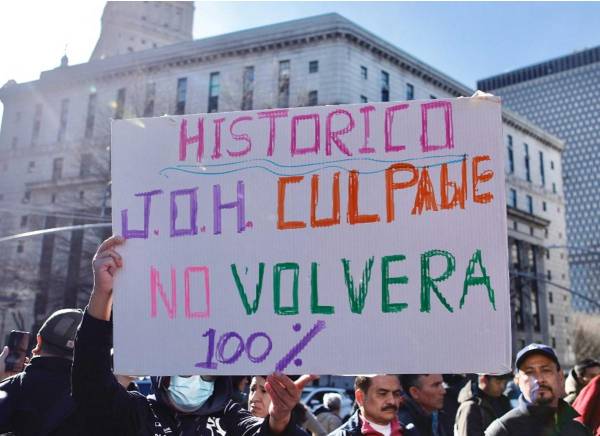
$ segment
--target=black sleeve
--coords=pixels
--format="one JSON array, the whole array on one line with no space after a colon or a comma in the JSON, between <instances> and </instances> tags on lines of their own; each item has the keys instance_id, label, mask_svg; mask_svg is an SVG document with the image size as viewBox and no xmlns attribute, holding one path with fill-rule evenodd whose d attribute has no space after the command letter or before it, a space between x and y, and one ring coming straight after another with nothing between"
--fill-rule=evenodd
<instances>
[{"instance_id":1,"label":"black sleeve","mask_svg":"<svg viewBox=\"0 0 600 436\"><path fill-rule=\"evenodd\" d=\"M138 415L141 408L140 401L145 403L146 399L136 393L129 393L118 383L111 369L112 322L95 319L86 311L76 336L72 372L72 393L75 400L87 418L96 422L110 423L116 431L126 434L137 434L140 419Z\"/></svg>"},{"instance_id":2,"label":"black sleeve","mask_svg":"<svg viewBox=\"0 0 600 436\"><path fill-rule=\"evenodd\" d=\"M6 433L13 430L11 423L15 407L17 391L20 380L18 375L3 380L0 384L0 434Z\"/></svg>"},{"instance_id":3,"label":"black sleeve","mask_svg":"<svg viewBox=\"0 0 600 436\"><path fill-rule=\"evenodd\" d=\"M239 404L233 401L229 401L224 411L225 430L228 436L274 436L270 429L268 418L263 419L255 417L247 410L242 408ZM301 429L291 420L280 436L306 436L306 433Z\"/></svg>"}]
</instances>

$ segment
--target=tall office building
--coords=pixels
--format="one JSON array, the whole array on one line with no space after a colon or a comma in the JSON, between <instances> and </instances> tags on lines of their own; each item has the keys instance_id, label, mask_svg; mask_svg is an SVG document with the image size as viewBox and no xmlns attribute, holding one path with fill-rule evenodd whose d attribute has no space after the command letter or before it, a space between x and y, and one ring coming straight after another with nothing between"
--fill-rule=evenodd
<instances>
[{"instance_id":1,"label":"tall office building","mask_svg":"<svg viewBox=\"0 0 600 436\"><path fill-rule=\"evenodd\" d=\"M478 81L478 87L502 96L503 104L549 132L565 141L565 150L563 154L563 170L565 197L567 206L566 215L570 275L572 288L576 293L582 293L586 298L573 297L573 303L577 309L586 310L596 307L592 302L600 300L600 174L597 170L600 166L600 46ZM553 255L565 255L565 245L549 246L549 252ZM551 185L546 187L556 194L558 187Z\"/></svg>"}]
</instances>

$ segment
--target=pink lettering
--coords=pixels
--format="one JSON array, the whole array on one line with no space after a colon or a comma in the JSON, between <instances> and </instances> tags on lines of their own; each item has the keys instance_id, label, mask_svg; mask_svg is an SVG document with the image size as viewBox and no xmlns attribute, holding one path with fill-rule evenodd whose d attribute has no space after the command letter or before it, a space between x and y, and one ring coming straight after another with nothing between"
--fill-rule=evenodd
<instances>
[{"instance_id":1,"label":"pink lettering","mask_svg":"<svg viewBox=\"0 0 600 436\"><path fill-rule=\"evenodd\" d=\"M405 145L392 145L392 132L394 117L394 113L398 111L407 109L410 106L407 104L400 104L398 105L394 105L386 108L385 113L385 151L388 152L402 151L406 148Z\"/></svg>"},{"instance_id":2,"label":"pink lettering","mask_svg":"<svg viewBox=\"0 0 600 436\"><path fill-rule=\"evenodd\" d=\"M360 107L360 111L363 115L364 125L364 143L362 147L358 151L362 154L374 153L376 150L369 146L370 132L370 112L374 111L375 107L371 105Z\"/></svg>"},{"instance_id":3,"label":"pink lettering","mask_svg":"<svg viewBox=\"0 0 600 436\"><path fill-rule=\"evenodd\" d=\"M269 144L267 153L268 157L273 155L276 137L276 124L275 120L278 118L287 118L288 114L288 109L279 109L281 110L276 110L260 112L258 114L258 119L265 119L265 118L269 120Z\"/></svg>"},{"instance_id":4,"label":"pink lettering","mask_svg":"<svg viewBox=\"0 0 600 436\"><path fill-rule=\"evenodd\" d=\"M209 278L209 271L207 266L193 266L186 268L184 273L185 291L185 312L186 318L206 318L210 316L210 301ZM192 311L191 304L191 294L190 277L192 273L204 273L204 289L206 309L203 311Z\"/></svg>"},{"instance_id":5,"label":"pink lettering","mask_svg":"<svg viewBox=\"0 0 600 436\"><path fill-rule=\"evenodd\" d=\"M218 159L218 158L222 157L221 150L221 126L222 124L225 120L225 118L218 118L213 120L213 121L215 128L215 143L213 152L211 157L214 159Z\"/></svg>"},{"instance_id":6,"label":"pink lettering","mask_svg":"<svg viewBox=\"0 0 600 436\"><path fill-rule=\"evenodd\" d=\"M160 280L160 273L155 267L151 266L150 276L151 286L151 317L156 319L158 310L157 308L158 304L157 297L159 293L167 312L169 319L174 319L177 311L176 298L176 273L174 268L171 268L171 300L169 303L169 299L165 292L162 284Z\"/></svg>"},{"instance_id":7,"label":"pink lettering","mask_svg":"<svg viewBox=\"0 0 600 436\"><path fill-rule=\"evenodd\" d=\"M327 115L326 124L326 155L331 155L332 142L336 145L341 152L351 157L351 153L343 142L339 137L351 131L355 127L355 123L350 112L343 109L337 109ZM345 127L339 130L332 131L332 120L335 115L345 115L349 121Z\"/></svg>"},{"instance_id":8,"label":"pink lettering","mask_svg":"<svg viewBox=\"0 0 600 436\"><path fill-rule=\"evenodd\" d=\"M202 159L204 150L204 119L199 117L197 124L198 134L195 136L188 136L187 123L187 119L183 119L180 126L179 161L186 161L187 150L187 146L194 143L197 143L197 153L196 160L201 163Z\"/></svg>"},{"instance_id":9,"label":"pink lettering","mask_svg":"<svg viewBox=\"0 0 600 436\"><path fill-rule=\"evenodd\" d=\"M233 130L235 126L238 122L247 121L251 121L253 117L249 116L242 116L237 118L231 123L229 131L230 131L232 138L236 140L245 142L248 145L243 150L237 151L227 151L228 155L232 157L239 157L243 156L249 152L250 152L252 144L249 135L246 133L236 134Z\"/></svg>"},{"instance_id":10,"label":"pink lettering","mask_svg":"<svg viewBox=\"0 0 600 436\"><path fill-rule=\"evenodd\" d=\"M292 118L291 145L291 156L313 153L318 154L320 147L320 120L318 114L307 114L305 115L297 115ZM297 143L297 128L300 121L313 120L314 124L314 129L313 131L314 135L313 146L311 147L298 148Z\"/></svg>"},{"instance_id":11,"label":"pink lettering","mask_svg":"<svg viewBox=\"0 0 600 436\"><path fill-rule=\"evenodd\" d=\"M450 102L444 101L433 101L435 102L426 103L421 105L422 123L422 133L420 139L422 150L424 152L433 151L443 149L454 149L453 136L452 106ZM445 144L441 145L433 145L428 143L428 114L429 110L437 109L442 108L443 112L445 128Z\"/></svg>"}]
</instances>

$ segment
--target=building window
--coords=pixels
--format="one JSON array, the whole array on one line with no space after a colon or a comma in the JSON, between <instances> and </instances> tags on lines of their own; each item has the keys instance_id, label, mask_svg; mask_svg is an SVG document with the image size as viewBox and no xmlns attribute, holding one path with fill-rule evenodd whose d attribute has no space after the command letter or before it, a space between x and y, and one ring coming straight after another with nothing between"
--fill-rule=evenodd
<instances>
[{"instance_id":1,"label":"building window","mask_svg":"<svg viewBox=\"0 0 600 436\"><path fill-rule=\"evenodd\" d=\"M513 143L513 139L512 135L507 135L507 139L508 143L507 147L508 155L508 170L509 174L513 174L514 172L514 154Z\"/></svg>"},{"instance_id":2,"label":"building window","mask_svg":"<svg viewBox=\"0 0 600 436\"><path fill-rule=\"evenodd\" d=\"M524 159L526 176L526 180L531 183L530 164L529 149L528 144L525 143L524 146L525 155Z\"/></svg>"},{"instance_id":3,"label":"building window","mask_svg":"<svg viewBox=\"0 0 600 436\"><path fill-rule=\"evenodd\" d=\"M57 195L54 192L51 196L51 204L55 204Z\"/></svg>"},{"instance_id":4,"label":"building window","mask_svg":"<svg viewBox=\"0 0 600 436\"><path fill-rule=\"evenodd\" d=\"M314 91L310 91L308 95L308 105L311 106L317 106L318 104L318 91L316 90L312 90Z\"/></svg>"},{"instance_id":5,"label":"building window","mask_svg":"<svg viewBox=\"0 0 600 436\"><path fill-rule=\"evenodd\" d=\"M527 210L529 214L533 214L533 199L531 195L528 195L526 196L527 200Z\"/></svg>"},{"instance_id":6,"label":"building window","mask_svg":"<svg viewBox=\"0 0 600 436\"><path fill-rule=\"evenodd\" d=\"M390 91L389 78L389 73L386 73L388 72L382 70L381 73L381 101L387 102L390 98L389 91Z\"/></svg>"},{"instance_id":7,"label":"building window","mask_svg":"<svg viewBox=\"0 0 600 436\"><path fill-rule=\"evenodd\" d=\"M186 100L187 88L187 78L179 78L177 82L176 103L175 114L180 115L185 113Z\"/></svg>"},{"instance_id":8,"label":"building window","mask_svg":"<svg viewBox=\"0 0 600 436\"><path fill-rule=\"evenodd\" d=\"M363 103L367 103L368 101L367 97L363 95L360 95L360 102Z\"/></svg>"},{"instance_id":9,"label":"building window","mask_svg":"<svg viewBox=\"0 0 600 436\"><path fill-rule=\"evenodd\" d=\"M57 138L57 142L62 142L65 136L67 124L68 114L69 99L63 99L61 102L60 112L59 127Z\"/></svg>"},{"instance_id":10,"label":"building window","mask_svg":"<svg viewBox=\"0 0 600 436\"><path fill-rule=\"evenodd\" d=\"M220 88L220 72L211 72L209 79L209 91L208 112L210 113L214 112L218 112L218 108Z\"/></svg>"},{"instance_id":11,"label":"building window","mask_svg":"<svg viewBox=\"0 0 600 436\"><path fill-rule=\"evenodd\" d=\"M20 240L17 245L17 253L22 253L24 250L24 241Z\"/></svg>"},{"instance_id":12,"label":"building window","mask_svg":"<svg viewBox=\"0 0 600 436\"><path fill-rule=\"evenodd\" d=\"M406 100L414 100L415 96L414 95L414 87L412 84L408 83L406 85Z\"/></svg>"},{"instance_id":13,"label":"building window","mask_svg":"<svg viewBox=\"0 0 600 436\"><path fill-rule=\"evenodd\" d=\"M255 75L254 70L254 66L248 66L244 68L243 77L243 82L242 101L241 110L251 110L253 107L253 95Z\"/></svg>"},{"instance_id":14,"label":"building window","mask_svg":"<svg viewBox=\"0 0 600 436\"><path fill-rule=\"evenodd\" d=\"M124 115L124 109L126 93L126 89L124 88L120 88L117 93L117 98L115 104L115 108L114 119L122 119Z\"/></svg>"},{"instance_id":15,"label":"building window","mask_svg":"<svg viewBox=\"0 0 600 436\"><path fill-rule=\"evenodd\" d=\"M543 210L544 212L547 211L547 205L546 201L543 201L542 206L543 206Z\"/></svg>"},{"instance_id":16,"label":"building window","mask_svg":"<svg viewBox=\"0 0 600 436\"><path fill-rule=\"evenodd\" d=\"M32 130L32 134L31 145L35 145L39 137L40 130L41 126L41 122L43 106L40 104L35 105L35 110Z\"/></svg>"},{"instance_id":17,"label":"building window","mask_svg":"<svg viewBox=\"0 0 600 436\"><path fill-rule=\"evenodd\" d=\"M551 170L554 170L554 162L552 159L550 162L550 166Z\"/></svg>"},{"instance_id":18,"label":"building window","mask_svg":"<svg viewBox=\"0 0 600 436\"><path fill-rule=\"evenodd\" d=\"M289 98L290 76L290 61L288 60L279 61L278 93L278 107L289 107Z\"/></svg>"},{"instance_id":19,"label":"building window","mask_svg":"<svg viewBox=\"0 0 600 436\"><path fill-rule=\"evenodd\" d=\"M550 281L552 280L552 274L551 270L547 270L547 280Z\"/></svg>"},{"instance_id":20,"label":"building window","mask_svg":"<svg viewBox=\"0 0 600 436\"><path fill-rule=\"evenodd\" d=\"M35 167L35 161L29 161L28 165L27 170L28 173L32 173L34 171Z\"/></svg>"},{"instance_id":21,"label":"building window","mask_svg":"<svg viewBox=\"0 0 600 436\"><path fill-rule=\"evenodd\" d=\"M318 60L314 60L309 62L309 73L317 73L319 69L319 65Z\"/></svg>"},{"instance_id":22,"label":"building window","mask_svg":"<svg viewBox=\"0 0 600 436\"><path fill-rule=\"evenodd\" d=\"M510 293L512 302L511 306L514 310L513 314L517 330L523 330L524 326L523 307L523 288L525 279L519 274L522 268L522 250L521 243L516 240L509 240L509 270L512 275L510 282Z\"/></svg>"},{"instance_id":23,"label":"building window","mask_svg":"<svg viewBox=\"0 0 600 436\"><path fill-rule=\"evenodd\" d=\"M517 208L517 193L516 189L512 188L511 188L509 192L509 205L514 208Z\"/></svg>"},{"instance_id":24,"label":"building window","mask_svg":"<svg viewBox=\"0 0 600 436\"><path fill-rule=\"evenodd\" d=\"M554 326L555 322L555 319L553 314L550 314L550 325L553 326Z\"/></svg>"},{"instance_id":25,"label":"building window","mask_svg":"<svg viewBox=\"0 0 600 436\"><path fill-rule=\"evenodd\" d=\"M80 201L84 199L85 193L84 191L80 191L79 194L79 199Z\"/></svg>"},{"instance_id":26,"label":"building window","mask_svg":"<svg viewBox=\"0 0 600 436\"><path fill-rule=\"evenodd\" d=\"M544 186L545 186L545 177L544 160L544 156L542 151L539 151L539 161L540 167L541 185Z\"/></svg>"},{"instance_id":27,"label":"building window","mask_svg":"<svg viewBox=\"0 0 600 436\"><path fill-rule=\"evenodd\" d=\"M154 111L156 92L156 85L154 82L146 83L145 98L143 117L150 117L154 116Z\"/></svg>"},{"instance_id":28,"label":"building window","mask_svg":"<svg viewBox=\"0 0 600 436\"><path fill-rule=\"evenodd\" d=\"M81 155L80 169L80 174L79 172L80 177L86 177L90 175L91 174L92 158L93 160L92 154L88 153L85 153Z\"/></svg>"},{"instance_id":29,"label":"building window","mask_svg":"<svg viewBox=\"0 0 600 436\"><path fill-rule=\"evenodd\" d=\"M28 223L28 215L23 215L22 217L21 215L21 219L20 226L22 227L26 227Z\"/></svg>"},{"instance_id":30,"label":"building window","mask_svg":"<svg viewBox=\"0 0 600 436\"><path fill-rule=\"evenodd\" d=\"M95 119L95 115L97 100L97 95L95 92L89 94L88 101L86 122L85 133L85 138L91 138L93 135Z\"/></svg>"},{"instance_id":31,"label":"building window","mask_svg":"<svg viewBox=\"0 0 600 436\"><path fill-rule=\"evenodd\" d=\"M55 158L53 161L52 180L54 181L58 180L62 178L63 164L63 158Z\"/></svg>"},{"instance_id":32,"label":"building window","mask_svg":"<svg viewBox=\"0 0 600 436\"><path fill-rule=\"evenodd\" d=\"M367 80L368 78L368 70L366 66L362 66L360 67L361 71L361 77L363 80Z\"/></svg>"},{"instance_id":33,"label":"building window","mask_svg":"<svg viewBox=\"0 0 600 436\"><path fill-rule=\"evenodd\" d=\"M24 194L22 201L24 203L29 203L29 202L31 199L31 191L25 191Z\"/></svg>"},{"instance_id":34,"label":"building window","mask_svg":"<svg viewBox=\"0 0 600 436\"><path fill-rule=\"evenodd\" d=\"M436 99L438 98L435 96L436 95L431 94L430 93L430 97L429 95L430 99L433 99L431 100Z\"/></svg>"},{"instance_id":35,"label":"building window","mask_svg":"<svg viewBox=\"0 0 600 436\"><path fill-rule=\"evenodd\" d=\"M11 143L11 147L13 151L16 151L18 144L18 137L14 136L16 137L13 137Z\"/></svg>"},{"instance_id":36,"label":"building window","mask_svg":"<svg viewBox=\"0 0 600 436\"><path fill-rule=\"evenodd\" d=\"M553 337L552 336L551 341L552 348L556 348L556 339L557 338Z\"/></svg>"},{"instance_id":37,"label":"building window","mask_svg":"<svg viewBox=\"0 0 600 436\"><path fill-rule=\"evenodd\" d=\"M554 181L552 184L552 191L555 195L557 193L557 189L556 184Z\"/></svg>"},{"instance_id":38,"label":"building window","mask_svg":"<svg viewBox=\"0 0 600 436\"><path fill-rule=\"evenodd\" d=\"M548 297L549 303L553 303L553 294L550 290L550 292L548 292Z\"/></svg>"}]
</instances>

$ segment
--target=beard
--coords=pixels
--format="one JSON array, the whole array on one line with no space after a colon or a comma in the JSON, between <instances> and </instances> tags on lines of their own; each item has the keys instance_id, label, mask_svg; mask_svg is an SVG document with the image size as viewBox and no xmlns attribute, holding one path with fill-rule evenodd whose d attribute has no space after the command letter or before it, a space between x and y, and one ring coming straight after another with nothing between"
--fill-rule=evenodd
<instances>
[{"instance_id":1,"label":"beard","mask_svg":"<svg viewBox=\"0 0 600 436\"><path fill-rule=\"evenodd\" d=\"M545 406L550 405L554 400L554 395L553 391L550 387L544 386L543 386L539 388L541 390L543 389L546 395L542 395L542 392L539 392L536 398L534 403L538 405Z\"/></svg>"}]
</instances>

